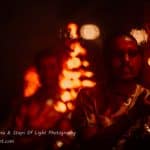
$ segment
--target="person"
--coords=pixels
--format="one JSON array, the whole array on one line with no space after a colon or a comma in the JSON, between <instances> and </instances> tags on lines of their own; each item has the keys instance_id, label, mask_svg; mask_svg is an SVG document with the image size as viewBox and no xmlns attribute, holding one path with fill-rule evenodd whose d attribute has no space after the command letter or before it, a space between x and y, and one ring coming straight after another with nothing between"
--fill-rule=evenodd
<instances>
[{"instance_id":1,"label":"person","mask_svg":"<svg viewBox=\"0 0 150 150\"><path fill-rule=\"evenodd\" d=\"M41 150L50 149L56 149L59 147L56 147L55 143L55 139L57 139L57 136L49 135L49 131L59 131L60 128L63 133L63 130L67 130L67 131L71 129L66 113L62 113L56 110L55 107L56 103L60 100L60 88L58 82L59 84L59 74L61 70L61 58L62 56L56 51L55 51L48 49L44 49L38 53L35 59L35 64L37 71L39 75L39 79L41 84L40 88L31 96L29 97L25 97L22 101L21 105L19 108L17 113L16 113L14 129L17 131L25 131L25 136L20 137L16 139L17 147L21 146L22 147L30 149L37 149ZM32 131L31 135L27 137L27 131L30 131L28 130ZM62 129L62 125L64 126L65 123L65 127ZM41 136L40 133L44 133Z\"/></svg>"},{"instance_id":2,"label":"person","mask_svg":"<svg viewBox=\"0 0 150 150\"><path fill-rule=\"evenodd\" d=\"M147 89L139 82L142 69L143 54L143 50L141 46L137 44L136 38L127 33L117 33L107 40L105 52L104 53L106 57L106 62L109 76L107 84L102 85L98 83L94 89L82 89L79 93L76 102L76 108L72 116L72 123L77 133L76 142L77 148L80 149L86 148L87 149L100 149L109 150L116 149L114 150L133 149L138 149L146 145L150 146L147 142L149 138L149 130L145 130L145 125L149 129L150 120L148 118L150 111L150 91Z\"/></svg>"}]
</instances>

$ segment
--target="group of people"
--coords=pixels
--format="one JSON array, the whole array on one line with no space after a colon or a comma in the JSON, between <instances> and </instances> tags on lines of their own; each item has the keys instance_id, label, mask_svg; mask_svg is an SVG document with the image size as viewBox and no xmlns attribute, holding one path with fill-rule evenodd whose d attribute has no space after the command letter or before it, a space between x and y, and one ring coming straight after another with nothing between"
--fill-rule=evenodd
<instances>
[{"instance_id":1,"label":"group of people","mask_svg":"<svg viewBox=\"0 0 150 150\"><path fill-rule=\"evenodd\" d=\"M41 86L37 92L32 96L25 99L19 108L16 114L14 128L18 130L37 129L43 129L48 130L48 129L69 131L71 130L75 132L75 137L64 137L64 143L59 143L57 149L54 140L55 136L29 137L20 138L16 140L22 146L22 150L25 147L39 150L52 149L54 150L59 149L73 149L77 150L84 149L121 150L138 149L144 149L145 145L150 147L149 141L150 139L150 90L144 87L140 82L140 77L143 65L143 54L144 50L138 44L134 37L127 33L119 33L108 40L106 46L104 46L104 57L106 61L106 65L108 77L106 85L102 85L99 80L94 88L87 88L81 89L75 101L75 110L73 111L70 119L55 110L53 104L60 98L59 91L58 79L60 71L61 58L57 53L50 50L44 51L38 55L35 62L40 78Z\"/></svg>"}]
</instances>

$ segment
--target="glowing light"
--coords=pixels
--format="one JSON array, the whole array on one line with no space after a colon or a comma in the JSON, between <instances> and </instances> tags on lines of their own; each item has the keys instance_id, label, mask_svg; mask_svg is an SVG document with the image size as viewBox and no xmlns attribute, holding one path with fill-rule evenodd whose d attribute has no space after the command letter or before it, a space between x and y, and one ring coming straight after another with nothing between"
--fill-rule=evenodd
<instances>
[{"instance_id":1,"label":"glowing light","mask_svg":"<svg viewBox=\"0 0 150 150\"><path fill-rule=\"evenodd\" d=\"M67 91L63 92L63 94L61 96L62 101L67 102L65 101L70 101L72 98L72 96L70 92L68 91Z\"/></svg>"},{"instance_id":2,"label":"glowing light","mask_svg":"<svg viewBox=\"0 0 150 150\"><path fill-rule=\"evenodd\" d=\"M75 57L71 59L70 58L67 62L67 65L69 69L73 69L77 68L81 66L81 62L79 58Z\"/></svg>"},{"instance_id":3,"label":"glowing light","mask_svg":"<svg viewBox=\"0 0 150 150\"><path fill-rule=\"evenodd\" d=\"M83 61L82 63L84 67L88 67L89 66L89 62L87 61Z\"/></svg>"},{"instance_id":4,"label":"glowing light","mask_svg":"<svg viewBox=\"0 0 150 150\"><path fill-rule=\"evenodd\" d=\"M66 112L67 108L65 104L63 102L59 101L58 101L54 107L54 109L58 112L62 113Z\"/></svg>"},{"instance_id":5,"label":"glowing light","mask_svg":"<svg viewBox=\"0 0 150 150\"><path fill-rule=\"evenodd\" d=\"M67 27L70 32L70 38L73 39L77 39L78 37L78 36L77 32L78 28L77 24L73 23L69 23Z\"/></svg>"},{"instance_id":6,"label":"glowing light","mask_svg":"<svg viewBox=\"0 0 150 150\"><path fill-rule=\"evenodd\" d=\"M77 88L81 87L81 81L78 79L74 79L76 80L72 80L73 86L72 88Z\"/></svg>"},{"instance_id":7,"label":"glowing light","mask_svg":"<svg viewBox=\"0 0 150 150\"><path fill-rule=\"evenodd\" d=\"M61 148L64 144L62 141L58 140L56 142L57 147Z\"/></svg>"},{"instance_id":8,"label":"glowing light","mask_svg":"<svg viewBox=\"0 0 150 150\"><path fill-rule=\"evenodd\" d=\"M75 42L71 44L70 47L70 48L74 51L69 54L73 57L75 57L79 55L85 55L86 53L86 52L85 48L82 47L79 42Z\"/></svg>"},{"instance_id":9,"label":"glowing light","mask_svg":"<svg viewBox=\"0 0 150 150\"><path fill-rule=\"evenodd\" d=\"M84 71L84 76L89 77L89 78L93 76L94 74L94 73L90 71L86 71L85 73Z\"/></svg>"},{"instance_id":10,"label":"glowing light","mask_svg":"<svg viewBox=\"0 0 150 150\"><path fill-rule=\"evenodd\" d=\"M95 86L96 84L96 83L90 80L84 80L82 81L82 85L83 87L87 87L91 88Z\"/></svg>"},{"instance_id":11,"label":"glowing light","mask_svg":"<svg viewBox=\"0 0 150 150\"><path fill-rule=\"evenodd\" d=\"M81 72L73 71L64 70L63 73L63 74L65 77L66 78L71 79L75 79L80 78L81 74Z\"/></svg>"},{"instance_id":12,"label":"glowing light","mask_svg":"<svg viewBox=\"0 0 150 150\"><path fill-rule=\"evenodd\" d=\"M28 97L34 94L41 85L40 84L39 80L39 76L35 68L36 67L31 67L25 72L24 79L25 84L24 87L24 96L27 97Z\"/></svg>"},{"instance_id":13,"label":"glowing light","mask_svg":"<svg viewBox=\"0 0 150 150\"><path fill-rule=\"evenodd\" d=\"M148 57L147 62L150 67L150 58L149 59Z\"/></svg>"},{"instance_id":14,"label":"glowing light","mask_svg":"<svg viewBox=\"0 0 150 150\"><path fill-rule=\"evenodd\" d=\"M100 35L100 31L98 26L93 24L86 24L82 26L81 25L80 33L82 38L86 40L92 40L97 39Z\"/></svg>"},{"instance_id":15,"label":"glowing light","mask_svg":"<svg viewBox=\"0 0 150 150\"><path fill-rule=\"evenodd\" d=\"M75 107L71 102L68 102L67 105L68 110L72 111L73 109L74 111Z\"/></svg>"},{"instance_id":16,"label":"glowing light","mask_svg":"<svg viewBox=\"0 0 150 150\"><path fill-rule=\"evenodd\" d=\"M78 92L72 89L71 91L70 91L72 96L72 100L76 98L78 93L76 93ZM80 83L81 85L81 82Z\"/></svg>"},{"instance_id":17,"label":"glowing light","mask_svg":"<svg viewBox=\"0 0 150 150\"><path fill-rule=\"evenodd\" d=\"M137 29L132 29L130 33L136 40L139 45L142 45L140 44L144 43L148 41L148 35L144 29L139 30Z\"/></svg>"},{"instance_id":18,"label":"glowing light","mask_svg":"<svg viewBox=\"0 0 150 150\"><path fill-rule=\"evenodd\" d=\"M67 79L64 79L60 81L60 87L63 89L72 88L73 86L73 85L72 81Z\"/></svg>"},{"instance_id":19,"label":"glowing light","mask_svg":"<svg viewBox=\"0 0 150 150\"><path fill-rule=\"evenodd\" d=\"M78 27L76 24L72 23L69 23L67 27L70 32L70 38L72 39L67 40L67 46L69 46L70 53L69 54L70 57L64 62L62 72L59 79L59 85L61 89L61 93L60 98L61 96L61 101L65 103L68 110L72 110L74 109L74 105L71 103L67 103L69 102L76 99L79 89L83 87L92 87L96 84L92 81L88 80L84 80L84 79L92 77L94 75L93 72L89 71L88 71L80 67L87 67L90 65L88 61L84 60L81 59L80 56L84 56L87 54L87 50L83 47L82 46L77 38L78 38L78 32L77 34ZM74 39L76 40L71 40ZM91 33L93 33L92 31Z\"/></svg>"}]
</instances>

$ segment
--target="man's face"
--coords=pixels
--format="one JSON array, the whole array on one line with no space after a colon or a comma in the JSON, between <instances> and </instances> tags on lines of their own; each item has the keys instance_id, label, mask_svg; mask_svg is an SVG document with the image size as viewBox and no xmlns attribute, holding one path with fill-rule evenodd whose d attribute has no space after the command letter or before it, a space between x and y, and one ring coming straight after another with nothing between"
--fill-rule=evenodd
<instances>
[{"instance_id":1,"label":"man's face","mask_svg":"<svg viewBox=\"0 0 150 150\"><path fill-rule=\"evenodd\" d=\"M58 79L59 70L58 65L57 59L53 56L48 56L41 60L41 63L39 72L41 81L44 85L48 86L53 84L57 84L56 83Z\"/></svg>"},{"instance_id":2,"label":"man's face","mask_svg":"<svg viewBox=\"0 0 150 150\"><path fill-rule=\"evenodd\" d=\"M125 36L118 36L113 42L112 55L111 53L112 59L111 58L112 69L113 77L120 80L131 80L137 77L140 71L141 67L141 55L137 45L136 41L134 41L131 37Z\"/></svg>"}]
</instances>

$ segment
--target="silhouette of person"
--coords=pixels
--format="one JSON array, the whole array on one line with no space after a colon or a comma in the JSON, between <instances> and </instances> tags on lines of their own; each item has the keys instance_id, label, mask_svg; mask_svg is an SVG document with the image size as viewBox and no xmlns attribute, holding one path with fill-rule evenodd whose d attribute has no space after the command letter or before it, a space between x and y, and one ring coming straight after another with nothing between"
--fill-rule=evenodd
<instances>
[{"instance_id":1,"label":"silhouette of person","mask_svg":"<svg viewBox=\"0 0 150 150\"><path fill-rule=\"evenodd\" d=\"M127 33L120 33L113 36L107 41L106 46L105 52L107 60L107 65L109 73L109 81L107 85L102 88L98 83L96 89L83 89L80 91L76 101L76 108L73 113L72 120L74 127L78 133L76 138L78 143L80 143L78 147L90 149L105 149L105 150L125 148L125 145L131 145L126 141L133 141L137 144L133 144L134 146L138 145L138 141L140 139L140 135L143 135L144 131L144 127L145 121L148 116L150 112L150 91L142 86L139 82L139 78L142 68L142 55L143 51L141 47L137 43L136 39ZM132 139L136 139L136 135L138 140L134 140ZM136 134L133 136L131 135Z\"/></svg>"},{"instance_id":2,"label":"silhouette of person","mask_svg":"<svg viewBox=\"0 0 150 150\"><path fill-rule=\"evenodd\" d=\"M17 146L18 148L18 145L22 146L23 143L25 148L31 149L35 148L40 150L43 149L55 149L59 148L55 146L55 139L57 138L57 133L56 134L56 135L51 135L49 131L58 132L60 129L62 133L61 127L65 124L65 126L63 129L68 131L71 127L68 119L67 118L66 113L59 112L57 109L55 109L56 104L60 99L59 74L61 70L61 54L54 50L49 49L45 49L45 50L40 51L37 55L35 59L35 64L37 71L39 75L39 78L41 85L37 91L31 96L29 97L25 97L21 105L16 117L16 122L15 129L21 131L25 131L26 134L29 129L33 131L31 135L29 136L25 135L25 137L20 137L15 141L19 143ZM43 133L43 135L39 136L38 131Z\"/></svg>"}]
</instances>

